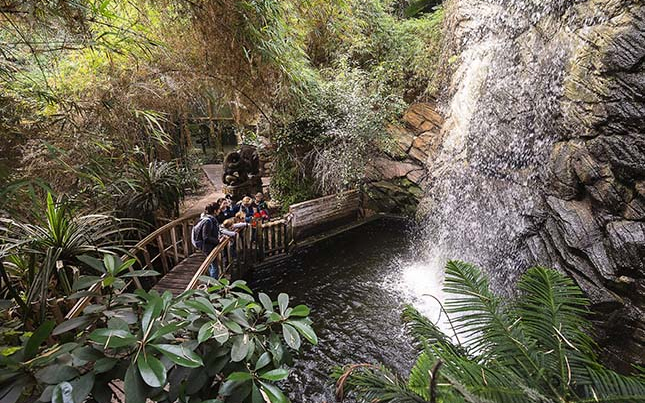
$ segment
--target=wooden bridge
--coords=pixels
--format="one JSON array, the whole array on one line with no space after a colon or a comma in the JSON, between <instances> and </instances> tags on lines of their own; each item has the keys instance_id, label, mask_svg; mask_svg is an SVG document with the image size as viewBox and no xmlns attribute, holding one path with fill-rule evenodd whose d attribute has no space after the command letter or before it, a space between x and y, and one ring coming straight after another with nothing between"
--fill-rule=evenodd
<instances>
[{"instance_id":1,"label":"wooden bridge","mask_svg":"<svg viewBox=\"0 0 645 403\"><path fill-rule=\"evenodd\" d=\"M296 237L300 240L311 239L329 229L342 227L356 222L362 215L360 208L360 193L356 191L349 191L341 194L323 197L290 206L289 213L284 217L266 222L257 222L238 230L236 237L225 237L211 253L206 255L192 246L191 239L192 229L201 214L197 213L184 216L161 227L140 241L122 259L136 258L136 262L129 270L155 270L161 275L153 277L133 277L128 287L148 290L153 289L160 292L169 291L176 296L187 290L196 289L201 284L200 277L208 274L208 269L212 262L216 262L220 276L227 276L236 279L243 277L252 267L282 259L288 255L295 243ZM67 318L77 317L91 301L101 293L101 282L97 282L89 291L89 295L80 299L67 314Z\"/></svg>"},{"instance_id":2,"label":"wooden bridge","mask_svg":"<svg viewBox=\"0 0 645 403\"><path fill-rule=\"evenodd\" d=\"M208 268L214 261L218 265L220 277L225 276L241 278L253 265L286 256L293 241L290 216L266 222L254 222L248 226L237 230L237 236L224 238L210 254L206 255L191 244L192 229L201 214L195 213L180 218L161 227L136 244L122 259L136 258L136 262L129 270L156 270L161 276L133 278L130 286L141 289L153 289L160 292L169 291L176 296L187 290L199 287L201 276L208 274ZM68 313L67 318L77 317L82 311L101 291L101 282L89 289L90 295L80 299Z\"/></svg>"}]
</instances>

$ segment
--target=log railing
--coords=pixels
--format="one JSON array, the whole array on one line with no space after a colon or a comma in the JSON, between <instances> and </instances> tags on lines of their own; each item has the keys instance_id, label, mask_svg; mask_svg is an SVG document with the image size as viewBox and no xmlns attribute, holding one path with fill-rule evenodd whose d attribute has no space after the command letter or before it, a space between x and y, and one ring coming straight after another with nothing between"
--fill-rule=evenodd
<instances>
[{"instance_id":1,"label":"log railing","mask_svg":"<svg viewBox=\"0 0 645 403\"><path fill-rule=\"evenodd\" d=\"M220 276L229 274L238 279L251 266L273 256L287 254L293 239L291 228L291 216L262 223L258 222L238 230L237 236L233 238L225 237L218 245L204 260L188 284L187 289L195 289L199 282L199 277L206 274L211 263L216 262L219 269ZM191 240L192 228L200 214L194 213L177 219L161 227L140 241L121 258L135 258L136 262L129 270L157 270L161 276L131 279L136 288L150 289L164 275L182 261L198 251L193 246ZM78 316L93 299L100 296L101 282L98 282L88 290L90 295L81 298L66 315L68 319Z\"/></svg>"},{"instance_id":2,"label":"log railing","mask_svg":"<svg viewBox=\"0 0 645 403\"><path fill-rule=\"evenodd\" d=\"M291 216L262 223L257 221L249 226L239 229L236 237L226 238L208 255L187 285L186 290L198 288L200 277L206 275L209 267L213 262L217 263L220 277L227 274L235 278L243 277L243 271L269 257L288 254L291 245L293 240L290 226Z\"/></svg>"},{"instance_id":3,"label":"log railing","mask_svg":"<svg viewBox=\"0 0 645 403\"><path fill-rule=\"evenodd\" d=\"M191 242L191 235L193 226L200 213L194 213L182 217L160 227L140 241L124 255L122 259L136 258L137 262L129 270L156 270L163 276L177 264L196 251ZM101 288L101 282L98 282L88 290L91 295L81 298L66 315L67 319L78 316L91 300L99 295ZM142 284L140 279L135 277L131 280L136 288L151 288L150 284Z\"/></svg>"}]
</instances>

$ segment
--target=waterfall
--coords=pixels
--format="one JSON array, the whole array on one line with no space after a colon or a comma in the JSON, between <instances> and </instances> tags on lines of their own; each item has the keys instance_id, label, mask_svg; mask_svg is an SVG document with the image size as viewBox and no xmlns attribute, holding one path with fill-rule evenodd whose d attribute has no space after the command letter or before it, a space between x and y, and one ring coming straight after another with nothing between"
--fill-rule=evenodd
<instances>
[{"instance_id":1,"label":"waterfall","mask_svg":"<svg viewBox=\"0 0 645 403\"><path fill-rule=\"evenodd\" d=\"M564 6L553 2L471 0L453 3L454 38L461 43L459 65L453 76L450 100L445 107L446 122L443 131L443 146L438 156L430 162L431 184L425 200L428 216L427 235L430 259L441 261L459 259L478 264L489 272L496 287L503 291L529 263L522 249L522 239L533 227L532 212L537 211L546 173L546 165L552 145L557 139L555 127L559 119L559 104L563 90L563 79L570 47L566 36L554 37L549 29L558 23ZM550 19L537 30L535 23L544 19Z\"/></svg>"},{"instance_id":2,"label":"waterfall","mask_svg":"<svg viewBox=\"0 0 645 403\"><path fill-rule=\"evenodd\" d=\"M477 264L490 274L494 290L506 294L526 267L540 263L569 273L587 294L597 310L620 318L621 327L610 324L598 328L600 335L619 352L641 362L645 359L639 346L644 345L645 251L645 94L645 6L636 0L452 0L446 4L448 53L444 57L453 63L450 87L442 105L444 118L440 150L426 162L431 176L421 208L427 218L425 228L426 266L437 272L447 259L460 259Z\"/></svg>"}]
</instances>

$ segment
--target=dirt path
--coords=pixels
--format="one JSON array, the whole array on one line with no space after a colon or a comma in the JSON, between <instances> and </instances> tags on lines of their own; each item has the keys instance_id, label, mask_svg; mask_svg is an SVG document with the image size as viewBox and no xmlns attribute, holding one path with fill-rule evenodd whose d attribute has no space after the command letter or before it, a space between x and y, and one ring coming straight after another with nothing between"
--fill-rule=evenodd
<instances>
[{"instance_id":1,"label":"dirt path","mask_svg":"<svg viewBox=\"0 0 645 403\"><path fill-rule=\"evenodd\" d=\"M206 205L217 200L219 197L224 197L222 177L223 169L221 164L209 164L201 166L204 173L199 191L185 198L181 210L182 215L203 211ZM270 177L262 177L263 188L268 197L268 190L270 183Z\"/></svg>"},{"instance_id":2,"label":"dirt path","mask_svg":"<svg viewBox=\"0 0 645 403\"><path fill-rule=\"evenodd\" d=\"M184 215L203 211L206 205L217 200L219 198L224 196L222 189L222 183L221 179L222 167L221 165L210 164L202 166L204 174L202 178L200 190L190 196L186 197L182 205L181 214Z\"/></svg>"}]
</instances>

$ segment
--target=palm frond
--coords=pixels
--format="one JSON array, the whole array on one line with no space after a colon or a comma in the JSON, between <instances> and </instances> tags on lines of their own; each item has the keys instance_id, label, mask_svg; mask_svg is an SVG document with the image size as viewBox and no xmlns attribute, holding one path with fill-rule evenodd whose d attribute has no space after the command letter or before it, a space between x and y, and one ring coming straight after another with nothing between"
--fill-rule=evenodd
<instances>
[{"instance_id":1,"label":"palm frond","mask_svg":"<svg viewBox=\"0 0 645 403\"><path fill-rule=\"evenodd\" d=\"M585 398L579 401L580 403L587 402L616 403L641 403L645 402L645 383L641 377L637 376L624 376L609 370L599 368L595 369L589 369L589 384L583 385Z\"/></svg>"},{"instance_id":2,"label":"palm frond","mask_svg":"<svg viewBox=\"0 0 645 403\"><path fill-rule=\"evenodd\" d=\"M351 366L340 369L336 369L332 376L338 380L337 385L337 396L341 401L347 393L352 393L362 400L369 401L375 401L383 403L426 403L426 400L408 388L406 382L383 366L362 365L358 366Z\"/></svg>"},{"instance_id":3,"label":"palm frond","mask_svg":"<svg viewBox=\"0 0 645 403\"><path fill-rule=\"evenodd\" d=\"M455 345L449 337L436 325L411 305L405 305L401 316L406 325L408 331L415 339L417 347L423 350L427 344L432 344L439 343L455 352L457 354L465 354L466 352L461 346Z\"/></svg>"},{"instance_id":4,"label":"palm frond","mask_svg":"<svg viewBox=\"0 0 645 403\"><path fill-rule=\"evenodd\" d=\"M588 313L587 307L589 303L578 286L571 279L560 273L553 270L537 267L529 270L518 283L518 287L522 294L514 308L514 315L522 320L518 323L526 337L534 341L533 348L542 353L541 366L551 379L558 379L555 383L563 396L575 391L575 383L588 380L587 366L596 360L594 349L595 345L591 337L591 324L586 318Z\"/></svg>"}]
</instances>

